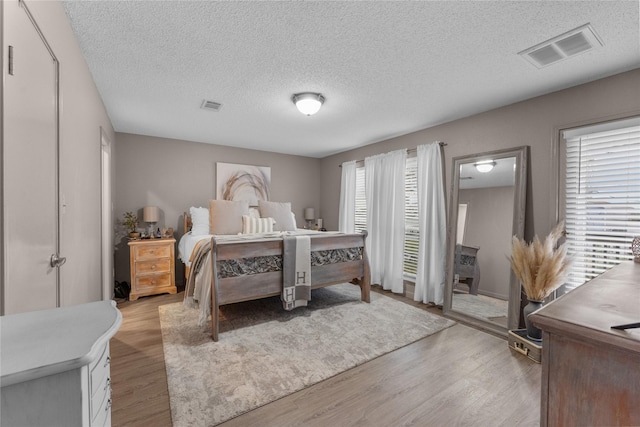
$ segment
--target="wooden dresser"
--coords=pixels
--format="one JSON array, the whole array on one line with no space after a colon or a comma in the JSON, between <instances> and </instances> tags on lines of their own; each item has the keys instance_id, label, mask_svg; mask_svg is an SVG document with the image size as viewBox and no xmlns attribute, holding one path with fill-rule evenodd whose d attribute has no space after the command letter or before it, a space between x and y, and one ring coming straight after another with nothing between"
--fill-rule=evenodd
<instances>
[{"instance_id":1,"label":"wooden dresser","mask_svg":"<svg viewBox=\"0 0 640 427\"><path fill-rule=\"evenodd\" d=\"M530 316L534 323L543 329L541 426L640 425L640 329L615 330L611 326L640 322L640 264L628 260L547 305Z\"/></svg>"},{"instance_id":2,"label":"wooden dresser","mask_svg":"<svg viewBox=\"0 0 640 427\"><path fill-rule=\"evenodd\" d=\"M123 317L112 301L101 301L67 307L4 316L0 317L0 346L1 402L0 413L2 426L111 426L111 391L109 341L121 325Z\"/></svg>"},{"instance_id":3,"label":"wooden dresser","mask_svg":"<svg viewBox=\"0 0 640 427\"><path fill-rule=\"evenodd\" d=\"M164 238L160 239L136 240L129 242L130 250L131 286L130 300L135 300L141 296L153 295L163 293L169 293L174 294L177 292L175 284L175 239L171 238Z\"/></svg>"}]
</instances>

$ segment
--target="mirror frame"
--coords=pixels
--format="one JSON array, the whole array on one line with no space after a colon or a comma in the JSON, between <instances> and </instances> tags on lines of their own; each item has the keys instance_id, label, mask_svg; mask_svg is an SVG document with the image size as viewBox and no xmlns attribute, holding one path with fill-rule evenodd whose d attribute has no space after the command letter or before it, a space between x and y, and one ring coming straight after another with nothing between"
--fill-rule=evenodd
<instances>
[{"instance_id":1,"label":"mirror frame","mask_svg":"<svg viewBox=\"0 0 640 427\"><path fill-rule=\"evenodd\" d=\"M529 145L513 148L462 156L454 157L452 161L452 175L449 210L449 219L447 235L447 263L443 315L465 323L471 324L489 332L506 337L509 330L518 329L519 325L521 298L521 286L512 269L510 269L509 294L507 321L507 329L496 324L452 309L455 248L458 216L459 190L460 169L462 164L473 163L483 160L515 157L516 165L514 188L514 210L512 228L512 234L520 238L524 237L527 190L528 159Z\"/></svg>"}]
</instances>

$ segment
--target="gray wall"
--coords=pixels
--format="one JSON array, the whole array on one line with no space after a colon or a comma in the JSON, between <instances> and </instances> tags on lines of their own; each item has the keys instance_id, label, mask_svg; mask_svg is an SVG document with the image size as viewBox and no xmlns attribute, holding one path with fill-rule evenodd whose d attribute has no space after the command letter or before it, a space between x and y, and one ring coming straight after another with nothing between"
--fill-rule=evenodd
<instances>
[{"instance_id":1,"label":"gray wall","mask_svg":"<svg viewBox=\"0 0 640 427\"><path fill-rule=\"evenodd\" d=\"M640 68L610 77L556 92L504 107L342 153L322 159L321 166L321 213L328 229L337 228L338 222L340 183L340 170L337 166L346 160L358 160L371 155L403 148L414 148L418 145L438 141L446 141L445 157L447 200L449 205L452 158L457 156L527 145L531 147L530 156L531 169L529 183L526 237L532 237L534 233L545 236L556 223L556 201L557 187L555 146L560 129L632 115L640 113Z\"/></svg>"},{"instance_id":2,"label":"gray wall","mask_svg":"<svg viewBox=\"0 0 640 427\"><path fill-rule=\"evenodd\" d=\"M178 140L121 133L116 133L115 218L120 222L125 211L135 211L142 219L142 207L150 205L158 206L161 211L161 219L157 227L174 227L176 240L183 235L182 218L183 212L194 206L208 207L208 201L215 198L216 162L244 164L271 167L271 201L291 202L299 228L304 225L303 209L312 206L318 213L320 206L320 160L318 159ZM115 260L116 280L130 282L128 247L123 233L119 233ZM176 283L183 283L184 274L182 263L176 262Z\"/></svg>"},{"instance_id":3,"label":"gray wall","mask_svg":"<svg viewBox=\"0 0 640 427\"><path fill-rule=\"evenodd\" d=\"M459 190L459 203L468 203L467 214L467 219L463 241L465 245L480 247L477 256L480 268L480 278L479 293L505 300L509 299L510 264L507 258L511 251L511 225L513 221L514 186Z\"/></svg>"},{"instance_id":4,"label":"gray wall","mask_svg":"<svg viewBox=\"0 0 640 427\"><path fill-rule=\"evenodd\" d=\"M65 306L102 299L101 276L101 153L100 127L104 129L109 139L114 140L113 128L60 1L27 1L29 8L60 63L60 95L61 99L60 122L60 157L59 161L60 195L66 206L60 217L60 253L67 258L67 263L60 269L61 303ZM36 206L38 201L31 200L25 193L25 199ZM5 185L19 185L19 183L5 183ZM11 17L3 15L3 21Z\"/></svg>"}]
</instances>

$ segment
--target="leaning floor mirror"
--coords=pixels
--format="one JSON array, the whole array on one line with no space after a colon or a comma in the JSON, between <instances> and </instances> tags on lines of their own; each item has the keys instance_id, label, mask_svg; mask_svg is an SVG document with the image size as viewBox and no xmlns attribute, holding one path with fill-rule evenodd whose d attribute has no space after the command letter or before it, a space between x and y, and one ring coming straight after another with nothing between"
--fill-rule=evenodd
<instances>
[{"instance_id":1,"label":"leaning floor mirror","mask_svg":"<svg viewBox=\"0 0 640 427\"><path fill-rule=\"evenodd\" d=\"M447 271L443 311L446 316L471 324L500 335L507 335L508 329L517 329L520 315L520 284L511 270L509 260L512 236L524 237L528 146L509 149L463 156L453 158L447 251Z\"/></svg>"}]
</instances>

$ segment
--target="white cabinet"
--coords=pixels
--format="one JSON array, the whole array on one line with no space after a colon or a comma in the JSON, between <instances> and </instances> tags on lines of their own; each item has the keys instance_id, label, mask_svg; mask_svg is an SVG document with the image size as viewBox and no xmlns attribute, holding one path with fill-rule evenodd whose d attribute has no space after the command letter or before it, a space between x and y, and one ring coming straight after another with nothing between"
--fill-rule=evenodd
<instances>
[{"instance_id":1,"label":"white cabinet","mask_svg":"<svg viewBox=\"0 0 640 427\"><path fill-rule=\"evenodd\" d=\"M113 301L101 301L73 306L0 317L0 401L0 424L10 426L109 426L111 422L110 411L111 405L109 341L121 325L122 318Z\"/></svg>"}]
</instances>

